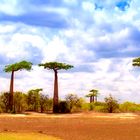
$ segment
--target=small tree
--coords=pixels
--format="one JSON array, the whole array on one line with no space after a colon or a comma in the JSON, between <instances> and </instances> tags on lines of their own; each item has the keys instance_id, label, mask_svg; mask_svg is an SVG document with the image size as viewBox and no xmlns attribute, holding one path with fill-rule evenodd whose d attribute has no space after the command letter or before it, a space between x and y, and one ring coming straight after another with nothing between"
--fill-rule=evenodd
<instances>
[{"instance_id":1,"label":"small tree","mask_svg":"<svg viewBox=\"0 0 140 140\"><path fill-rule=\"evenodd\" d=\"M65 98L67 103L69 107L70 112L72 112L73 108L76 107L77 108L82 107L82 100L80 98L79 99L77 95L73 94L68 94L68 96L67 94Z\"/></svg>"},{"instance_id":2,"label":"small tree","mask_svg":"<svg viewBox=\"0 0 140 140\"><path fill-rule=\"evenodd\" d=\"M26 95L24 93L20 92L14 92L14 110L12 110L16 113L20 113L24 112L27 108Z\"/></svg>"},{"instance_id":3,"label":"small tree","mask_svg":"<svg viewBox=\"0 0 140 140\"><path fill-rule=\"evenodd\" d=\"M29 91L28 90L27 99L28 109L32 111L37 111L37 113L40 109L40 96L39 92L43 90L41 89L33 89Z\"/></svg>"},{"instance_id":4,"label":"small tree","mask_svg":"<svg viewBox=\"0 0 140 140\"><path fill-rule=\"evenodd\" d=\"M49 106L49 99L48 95L40 93L40 107L41 113L42 113L47 110L47 106Z\"/></svg>"},{"instance_id":5,"label":"small tree","mask_svg":"<svg viewBox=\"0 0 140 140\"><path fill-rule=\"evenodd\" d=\"M32 63L30 62L24 61L19 62L14 64L8 65L5 66L4 71L7 72L11 72L11 76L10 87L10 91L9 104L9 108L11 112L13 109L13 100L14 86L14 72L17 71L25 69L26 70L31 70L32 66Z\"/></svg>"},{"instance_id":6,"label":"small tree","mask_svg":"<svg viewBox=\"0 0 140 140\"><path fill-rule=\"evenodd\" d=\"M114 99L110 93L109 97L107 97L104 99L106 104L106 108L109 113L111 113L115 112L115 110L119 108L119 106L118 102L115 98Z\"/></svg>"},{"instance_id":7,"label":"small tree","mask_svg":"<svg viewBox=\"0 0 140 140\"><path fill-rule=\"evenodd\" d=\"M59 111L59 105L58 100L59 102L58 95L58 70L65 69L63 70L67 70L74 67L72 65L64 64L66 63L52 62L46 62L48 63L40 64L39 65L39 66L43 66L45 70L46 69L53 70L54 72L54 90L53 105L53 113L58 113Z\"/></svg>"},{"instance_id":8,"label":"small tree","mask_svg":"<svg viewBox=\"0 0 140 140\"><path fill-rule=\"evenodd\" d=\"M9 92L3 92L0 97L0 99L1 109L4 111L2 112L6 112L7 114L9 107Z\"/></svg>"}]
</instances>

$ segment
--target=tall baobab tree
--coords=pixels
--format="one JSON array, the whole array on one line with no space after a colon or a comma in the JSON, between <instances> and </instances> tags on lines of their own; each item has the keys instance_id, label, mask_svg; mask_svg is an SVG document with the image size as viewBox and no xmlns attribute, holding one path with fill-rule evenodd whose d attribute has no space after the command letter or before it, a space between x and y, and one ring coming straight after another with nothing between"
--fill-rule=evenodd
<instances>
[{"instance_id":1,"label":"tall baobab tree","mask_svg":"<svg viewBox=\"0 0 140 140\"><path fill-rule=\"evenodd\" d=\"M133 63L132 64L133 66L137 66L140 67L140 57L133 59Z\"/></svg>"},{"instance_id":2,"label":"tall baobab tree","mask_svg":"<svg viewBox=\"0 0 140 140\"><path fill-rule=\"evenodd\" d=\"M10 71L11 73L10 88L9 104L9 108L11 112L13 109L13 100L14 86L14 74L16 71L23 70L24 69L29 71L29 69L30 71L32 67L32 63L30 62L24 61L22 61L20 62L8 65L5 66L4 71L9 73Z\"/></svg>"},{"instance_id":3,"label":"tall baobab tree","mask_svg":"<svg viewBox=\"0 0 140 140\"><path fill-rule=\"evenodd\" d=\"M47 62L43 64L39 64L39 66L43 66L45 68L43 69L53 70L54 72L54 90L53 105L53 113L58 113L59 112L58 105L58 100L59 102L58 95L58 70L64 69L65 70L69 70L67 69L73 68L73 66L68 64L56 62Z\"/></svg>"}]
</instances>

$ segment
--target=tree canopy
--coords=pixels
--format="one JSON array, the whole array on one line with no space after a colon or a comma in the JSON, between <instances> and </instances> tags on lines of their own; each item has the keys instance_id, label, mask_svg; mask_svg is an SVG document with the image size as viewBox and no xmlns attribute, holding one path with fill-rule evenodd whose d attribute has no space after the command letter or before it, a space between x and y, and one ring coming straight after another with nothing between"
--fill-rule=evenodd
<instances>
[{"instance_id":1,"label":"tree canopy","mask_svg":"<svg viewBox=\"0 0 140 140\"><path fill-rule=\"evenodd\" d=\"M95 94L99 93L98 92L98 90L94 89L93 89L89 91L92 93Z\"/></svg>"},{"instance_id":2,"label":"tree canopy","mask_svg":"<svg viewBox=\"0 0 140 140\"><path fill-rule=\"evenodd\" d=\"M94 102L94 98L96 97L96 101L97 101L97 97L99 93L98 94L98 90L94 89L90 90L90 93L86 95L86 97L90 97L90 103L93 102Z\"/></svg>"},{"instance_id":3,"label":"tree canopy","mask_svg":"<svg viewBox=\"0 0 140 140\"><path fill-rule=\"evenodd\" d=\"M131 65L136 66L140 67L140 57L133 59L133 64Z\"/></svg>"},{"instance_id":4,"label":"tree canopy","mask_svg":"<svg viewBox=\"0 0 140 140\"><path fill-rule=\"evenodd\" d=\"M24 61L20 61L22 62L13 63L15 64L6 65L4 69L5 72L8 72L21 70L26 69L27 70L31 70L32 66L32 63L30 62Z\"/></svg>"},{"instance_id":5,"label":"tree canopy","mask_svg":"<svg viewBox=\"0 0 140 140\"><path fill-rule=\"evenodd\" d=\"M38 92L42 91L44 90L42 88L36 88L38 89L33 89L29 90L29 92L33 92L40 93Z\"/></svg>"},{"instance_id":6,"label":"tree canopy","mask_svg":"<svg viewBox=\"0 0 140 140\"><path fill-rule=\"evenodd\" d=\"M50 69L57 70L55 71L63 69L67 70L71 68L73 68L73 66L68 64L57 62L46 62L48 63L40 64L39 65L39 66L43 66L46 70L46 68L50 70Z\"/></svg>"}]
</instances>

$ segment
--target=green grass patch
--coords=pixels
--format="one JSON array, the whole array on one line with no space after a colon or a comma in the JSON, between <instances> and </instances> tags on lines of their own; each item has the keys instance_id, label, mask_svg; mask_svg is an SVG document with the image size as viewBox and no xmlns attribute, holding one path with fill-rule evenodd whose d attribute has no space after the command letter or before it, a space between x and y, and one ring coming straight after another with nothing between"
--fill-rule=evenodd
<instances>
[{"instance_id":1,"label":"green grass patch","mask_svg":"<svg viewBox=\"0 0 140 140\"><path fill-rule=\"evenodd\" d=\"M61 140L61 139L50 136L45 135L45 134L31 133L0 133L0 140Z\"/></svg>"}]
</instances>

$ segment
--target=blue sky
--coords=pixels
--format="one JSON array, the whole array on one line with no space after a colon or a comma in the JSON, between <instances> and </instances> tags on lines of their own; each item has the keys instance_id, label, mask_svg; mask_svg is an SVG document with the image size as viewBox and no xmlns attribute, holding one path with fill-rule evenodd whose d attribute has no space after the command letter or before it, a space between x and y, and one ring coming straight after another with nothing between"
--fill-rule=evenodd
<instances>
[{"instance_id":1,"label":"blue sky","mask_svg":"<svg viewBox=\"0 0 140 140\"><path fill-rule=\"evenodd\" d=\"M80 96L83 96L87 94L89 90L94 88L99 90L100 94L99 99L101 100L109 94L111 94L121 101L129 100L136 102L140 102L140 69L132 67L132 59L140 56L140 0L61 0L34 0L1 0L0 3L0 64L1 67L0 72L0 82L1 84L0 91L7 91L9 88L9 82L10 74L3 73L3 69L5 65L20 61L24 59L34 63L33 70L30 72L21 71L16 73L15 78L15 90L26 92L33 88L43 88L44 92L52 96L53 92L53 72L37 67L37 64L52 61L56 61L63 62L74 65L75 68L68 71L61 71L59 74L59 90L61 99L68 93L74 93Z\"/></svg>"}]
</instances>

